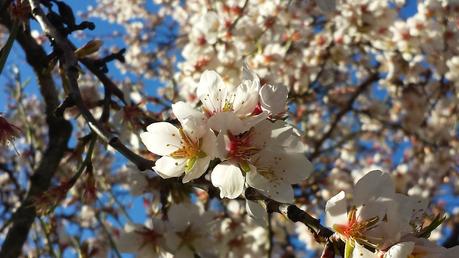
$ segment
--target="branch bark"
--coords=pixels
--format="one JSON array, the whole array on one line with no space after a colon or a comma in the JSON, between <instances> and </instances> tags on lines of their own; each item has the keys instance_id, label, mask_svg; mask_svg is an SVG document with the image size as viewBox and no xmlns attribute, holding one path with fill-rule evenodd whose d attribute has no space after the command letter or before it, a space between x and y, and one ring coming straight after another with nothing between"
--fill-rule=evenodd
<instances>
[{"instance_id":1,"label":"branch bark","mask_svg":"<svg viewBox=\"0 0 459 258\"><path fill-rule=\"evenodd\" d=\"M335 115L328 129L322 136L314 145L314 152L308 157L311 161L317 157L321 152L321 148L325 141L330 138L335 130L342 119L348 112L352 110L354 103L360 95L366 91L373 83L377 81L380 77L379 73L374 72L364 81L358 86L356 90L351 96L344 107Z\"/></svg>"},{"instance_id":2,"label":"branch bark","mask_svg":"<svg viewBox=\"0 0 459 258\"><path fill-rule=\"evenodd\" d=\"M70 96L87 122L92 131L97 134L100 139L107 143L132 162L137 166L139 170L146 170L152 168L154 165L154 161L146 159L135 153L124 145L119 138L113 135L99 123L85 105L81 96L77 80L79 75L78 67L78 61L74 54L74 49L72 44L47 18L40 6L39 0L31 0L29 1L31 8L33 17L37 20L46 35L52 39L60 53L59 57L61 65L65 72L69 84Z\"/></svg>"},{"instance_id":3,"label":"branch bark","mask_svg":"<svg viewBox=\"0 0 459 258\"><path fill-rule=\"evenodd\" d=\"M27 61L32 67L37 76L41 94L43 97L46 107L46 120L49 128L48 131L49 142L42 159L33 174L30 180L30 187L24 201L12 216L12 220L11 227L7 234L0 251L0 257L9 258L18 257L27 238L30 228L36 217L36 212L35 208L32 204L33 200L44 192L49 188L52 178L67 148L67 144L71 135L72 127L70 123L61 117L56 117L53 112L57 107L59 102L58 95L51 73L42 67L48 63L46 54L42 47L31 37L29 30L24 32L20 30L17 36L17 40L23 49L26 55ZM5 7L0 12L0 22L9 28L13 25Z\"/></svg>"}]
</instances>

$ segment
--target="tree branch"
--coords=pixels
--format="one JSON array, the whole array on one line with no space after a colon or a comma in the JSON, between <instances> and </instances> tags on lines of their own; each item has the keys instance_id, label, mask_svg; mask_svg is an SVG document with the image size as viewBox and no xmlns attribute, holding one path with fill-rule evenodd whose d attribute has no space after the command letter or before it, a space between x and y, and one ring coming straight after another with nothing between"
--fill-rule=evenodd
<instances>
[{"instance_id":1,"label":"tree branch","mask_svg":"<svg viewBox=\"0 0 459 258\"><path fill-rule=\"evenodd\" d=\"M20 256L23 245L27 239L28 233L33 222L36 216L36 210L32 203L35 198L40 195L49 188L53 176L67 148L67 144L71 135L72 127L70 123L62 118L54 116L54 111L57 107L59 102L58 95L51 73L42 67L48 62L46 54L40 45L31 37L29 30L25 32L19 31L17 37L19 43L25 52L28 63L31 65L38 79L38 83L46 106L46 120L49 127L48 135L49 139L48 145L38 166L30 180L30 188L27 193L26 198L21 205L12 216L11 228L9 230L3 243L0 253L0 257L9 258L14 258ZM1 9L0 22L10 29L12 25L10 17L6 10Z\"/></svg>"},{"instance_id":2,"label":"tree branch","mask_svg":"<svg viewBox=\"0 0 459 258\"><path fill-rule=\"evenodd\" d=\"M39 23L45 34L49 36L54 43L55 47L58 51L61 65L64 70L70 91L69 94L72 99L87 122L92 131L96 133L100 139L107 143L132 162L137 166L139 170L147 170L154 166L154 161L146 159L135 153L125 146L119 139L119 138L113 135L98 122L87 108L84 103L81 96L77 80L79 75L78 66L78 61L74 54L73 47L71 43L47 18L40 6L39 0L29 0L33 16Z\"/></svg>"},{"instance_id":3,"label":"tree branch","mask_svg":"<svg viewBox=\"0 0 459 258\"><path fill-rule=\"evenodd\" d=\"M322 136L314 145L314 149L313 153L309 157L309 159L312 160L316 158L321 152L321 148L324 143L327 139L331 137L331 136L343 117L350 111L351 111L354 103L358 97L370 87L373 83L377 81L380 77L379 73L374 72L364 81L359 85L344 107L335 115L328 129Z\"/></svg>"}]
</instances>

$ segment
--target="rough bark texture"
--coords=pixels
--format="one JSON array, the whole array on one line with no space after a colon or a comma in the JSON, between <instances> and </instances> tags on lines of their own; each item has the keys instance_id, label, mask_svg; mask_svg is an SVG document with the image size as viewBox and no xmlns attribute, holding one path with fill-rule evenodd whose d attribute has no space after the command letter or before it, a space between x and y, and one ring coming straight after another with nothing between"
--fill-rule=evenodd
<instances>
[{"instance_id":1,"label":"rough bark texture","mask_svg":"<svg viewBox=\"0 0 459 258\"><path fill-rule=\"evenodd\" d=\"M10 258L17 257L21 254L22 248L27 238L30 228L36 217L36 212L35 207L31 204L33 199L41 194L49 188L53 176L67 148L67 145L71 135L72 127L70 123L63 118L54 116L54 111L57 107L59 103L58 94L51 72L44 69L48 62L47 55L43 49L31 36L29 30L19 32L16 40L20 44L24 51L28 62L32 67L37 77L38 82L43 99L46 106L46 119L48 126L48 145L41 161L30 179L30 187L24 201L12 216L12 223L0 252L0 257L5 258ZM7 11L1 8L0 15L0 23L11 29L12 23ZM1 7L5 1L0 1Z\"/></svg>"}]
</instances>

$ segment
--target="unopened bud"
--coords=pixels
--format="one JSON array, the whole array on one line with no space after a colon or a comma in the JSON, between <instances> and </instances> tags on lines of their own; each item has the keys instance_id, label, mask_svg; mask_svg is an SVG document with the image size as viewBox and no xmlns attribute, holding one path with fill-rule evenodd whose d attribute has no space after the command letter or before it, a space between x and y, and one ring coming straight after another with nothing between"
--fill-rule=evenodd
<instances>
[{"instance_id":1,"label":"unopened bud","mask_svg":"<svg viewBox=\"0 0 459 258\"><path fill-rule=\"evenodd\" d=\"M89 55L94 53L98 51L101 46L103 42L100 40L92 40L87 43L87 44L82 47L81 47L76 50L75 51L75 56L78 58L82 58Z\"/></svg>"}]
</instances>

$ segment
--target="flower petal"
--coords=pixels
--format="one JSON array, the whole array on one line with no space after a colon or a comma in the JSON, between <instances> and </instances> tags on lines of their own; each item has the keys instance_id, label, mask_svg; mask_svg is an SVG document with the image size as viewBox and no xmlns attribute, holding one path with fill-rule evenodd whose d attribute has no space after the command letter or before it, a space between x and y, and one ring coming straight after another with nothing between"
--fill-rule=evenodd
<instances>
[{"instance_id":1,"label":"flower petal","mask_svg":"<svg viewBox=\"0 0 459 258\"><path fill-rule=\"evenodd\" d=\"M205 133L207 128L206 125L206 119L204 115L200 112L196 110L188 103L181 101L171 105L174 114L180 122L182 126L188 135L192 137L195 142Z\"/></svg>"},{"instance_id":2,"label":"flower petal","mask_svg":"<svg viewBox=\"0 0 459 258\"><path fill-rule=\"evenodd\" d=\"M147 127L147 131L140 134L141 139L149 151L155 154L163 156L168 155L181 147L180 136L179 131L176 127L169 123L165 122L158 122L152 124Z\"/></svg>"},{"instance_id":3,"label":"flower petal","mask_svg":"<svg viewBox=\"0 0 459 258\"><path fill-rule=\"evenodd\" d=\"M283 203L292 203L294 199L294 195L292 186L288 183L275 177L270 179L273 175L270 175L266 177L256 171L252 169L251 171L247 173L247 184L257 189L261 192L268 197L276 201Z\"/></svg>"},{"instance_id":4,"label":"flower petal","mask_svg":"<svg viewBox=\"0 0 459 258\"><path fill-rule=\"evenodd\" d=\"M211 112L220 112L223 108L228 95L230 90L224 83L219 74L214 71L208 71L210 70L204 72L201 76L199 84L198 83L197 94L198 97L201 101L205 109Z\"/></svg>"},{"instance_id":5,"label":"flower petal","mask_svg":"<svg viewBox=\"0 0 459 258\"><path fill-rule=\"evenodd\" d=\"M234 97L233 106L234 112L240 116L246 116L252 114L258 103L259 95L258 97L259 83L258 79L257 81L244 80L237 88Z\"/></svg>"},{"instance_id":6,"label":"flower petal","mask_svg":"<svg viewBox=\"0 0 459 258\"><path fill-rule=\"evenodd\" d=\"M395 188L394 184L390 175L379 170L374 170L369 172L360 179L356 184L354 188L354 202L357 206L365 203L369 200L373 200L384 197L389 198L393 198L395 194Z\"/></svg>"},{"instance_id":7,"label":"flower petal","mask_svg":"<svg viewBox=\"0 0 459 258\"><path fill-rule=\"evenodd\" d=\"M226 197L232 199L233 199L241 195L244 189L244 177L241 171L238 166L229 162L223 162L218 165L214 168L212 172L211 177L212 184L220 189L220 197L222 198Z\"/></svg>"},{"instance_id":8,"label":"flower petal","mask_svg":"<svg viewBox=\"0 0 459 258\"><path fill-rule=\"evenodd\" d=\"M261 87L259 94L260 96L261 107L272 115L277 115L283 113L287 110L287 106L288 88L283 85L272 85L266 84Z\"/></svg>"},{"instance_id":9,"label":"flower petal","mask_svg":"<svg viewBox=\"0 0 459 258\"><path fill-rule=\"evenodd\" d=\"M403 243L399 243L391 247L390 248L386 253L386 254L383 256L388 258L405 257L410 257L414 249L415 245L415 243L413 242L401 242Z\"/></svg>"},{"instance_id":10,"label":"flower petal","mask_svg":"<svg viewBox=\"0 0 459 258\"><path fill-rule=\"evenodd\" d=\"M225 132L229 131L235 135L240 134L250 129L250 127L246 127L243 121L239 118L238 118L236 114L232 112L219 112L221 113L217 113L208 119L208 126L214 130L220 132Z\"/></svg>"},{"instance_id":11,"label":"flower petal","mask_svg":"<svg viewBox=\"0 0 459 258\"><path fill-rule=\"evenodd\" d=\"M197 159L197 160L194 165L190 171L186 173L182 181L183 183L187 183L191 180L196 179L202 176L206 171L209 165L211 159L207 155L207 157Z\"/></svg>"},{"instance_id":12,"label":"flower petal","mask_svg":"<svg viewBox=\"0 0 459 258\"><path fill-rule=\"evenodd\" d=\"M185 167L186 159L177 159L167 156L163 156L163 157L157 160L153 169L163 178L179 177L180 176L184 173L185 169Z\"/></svg>"},{"instance_id":13,"label":"flower petal","mask_svg":"<svg viewBox=\"0 0 459 258\"><path fill-rule=\"evenodd\" d=\"M344 191L342 191L327 201L325 209L326 215L326 225L331 228L336 224L346 224L348 219L347 214L347 200L346 200Z\"/></svg>"}]
</instances>

